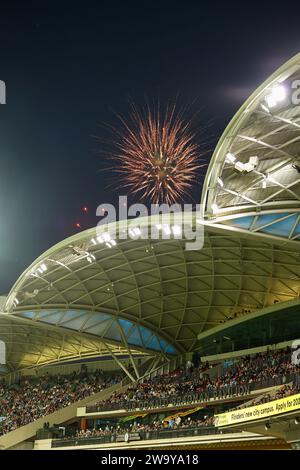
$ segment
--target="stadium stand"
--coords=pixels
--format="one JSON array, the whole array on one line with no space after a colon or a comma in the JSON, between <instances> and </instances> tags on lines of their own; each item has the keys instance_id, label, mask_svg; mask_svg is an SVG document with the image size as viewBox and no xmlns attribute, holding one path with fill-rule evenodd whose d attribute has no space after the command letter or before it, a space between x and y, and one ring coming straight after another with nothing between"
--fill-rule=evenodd
<instances>
[{"instance_id":1,"label":"stadium stand","mask_svg":"<svg viewBox=\"0 0 300 470\"><path fill-rule=\"evenodd\" d=\"M89 396L117 383L122 379L119 373L113 376L106 376L99 369L93 373L83 371L69 375L60 375L46 376L34 379L23 378L20 383L10 386L6 386L3 382L0 388L0 415L6 418L0 424L0 435L7 433L60 409Z\"/></svg>"},{"instance_id":2,"label":"stadium stand","mask_svg":"<svg viewBox=\"0 0 300 470\"><path fill-rule=\"evenodd\" d=\"M236 364L228 368L213 380L207 373L208 365L192 368L188 372L186 369L182 370L177 370L163 376L159 376L134 386L130 386L125 392L121 393L116 392L106 401L87 407L87 412L113 410L127 408L139 408L141 402L147 401L149 407L161 399L167 399L168 404L173 402L176 403L178 397L187 396L192 397L191 401L195 401L195 395L200 395L206 392L213 391L227 387L246 386L250 386L250 389L260 389L277 385L282 385L289 381L293 380L300 371L300 366L291 364L291 352L288 347L287 349L242 357Z\"/></svg>"}]
</instances>

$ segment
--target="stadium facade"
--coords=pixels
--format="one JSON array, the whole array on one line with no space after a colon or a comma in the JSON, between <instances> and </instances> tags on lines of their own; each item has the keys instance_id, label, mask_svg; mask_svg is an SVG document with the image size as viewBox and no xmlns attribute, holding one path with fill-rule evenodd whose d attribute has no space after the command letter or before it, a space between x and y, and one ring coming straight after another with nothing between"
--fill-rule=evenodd
<instances>
[{"instance_id":1,"label":"stadium facade","mask_svg":"<svg viewBox=\"0 0 300 470\"><path fill-rule=\"evenodd\" d=\"M202 194L202 217L192 222L204 226L204 244L201 250L185 250L185 240L176 238L152 240L139 238L121 239L120 234L127 229L125 221L115 223L116 236L114 245L98 242L99 228L86 230L58 243L40 256L19 277L6 298L2 298L0 321L0 338L7 345L5 374L14 374L30 368L96 358L112 358L133 383L144 374L177 357L188 357L197 350L201 357L265 347L272 344L300 338L300 316L299 303L300 281L300 108L297 98L300 76L300 53L279 69L251 95L228 125L215 150L208 169ZM139 219L140 227L150 227L152 218ZM170 221L164 223L176 224L176 213ZM101 227L109 233L111 225Z\"/></svg>"}]
</instances>

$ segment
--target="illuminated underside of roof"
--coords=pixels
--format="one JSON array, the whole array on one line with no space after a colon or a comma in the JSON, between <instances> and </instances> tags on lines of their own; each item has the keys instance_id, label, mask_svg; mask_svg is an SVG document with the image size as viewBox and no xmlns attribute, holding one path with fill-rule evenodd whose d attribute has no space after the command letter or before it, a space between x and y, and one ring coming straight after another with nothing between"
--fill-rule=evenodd
<instances>
[{"instance_id":1,"label":"illuminated underside of roof","mask_svg":"<svg viewBox=\"0 0 300 470\"><path fill-rule=\"evenodd\" d=\"M249 210L250 207L256 210L278 207L299 207L300 197L300 97L299 87L300 83L300 53L279 69L253 93L240 109L227 127L216 148L207 173L204 188L202 201L206 208L206 212L209 217L218 215L235 210Z\"/></svg>"},{"instance_id":2,"label":"illuminated underside of roof","mask_svg":"<svg viewBox=\"0 0 300 470\"><path fill-rule=\"evenodd\" d=\"M205 228L205 241L202 250L191 251L185 250L185 240L171 239L148 240L138 239L116 240L116 245L109 248L103 243L94 244L96 230L91 229L65 240L42 255L18 280L7 299L5 310L11 315L29 318L37 324L54 324L62 330L76 330L82 334L86 333L102 340L113 340L117 342L122 338L130 345L168 353L190 351L196 346L198 334L235 316L243 315L277 302L299 297L300 253L295 252L295 243L272 239L262 234L244 234L226 227L217 227L207 224ZM48 269L36 276L37 268L44 264ZM119 222L118 233L122 231L124 222ZM92 254L94 258L93 263L87 260ZM148 217L143 223L150 224Z\"/></svg>"},{"instance_id":3,"label":"illuminated underside of roof","mask_svg":"<svg viewBox=\"0 0 300 470\"><path fill-rule=\"evenodd\" d=\"M76 359L85 359L95 357L111 356L109 349L117 356L123 356L128 355L128 350L120 345L110 343L105 344L97 338L86 335L84 337L78 333L41 324L27 321L12 315L0 314L0 339L5 342L6 352L6 366L1 368L8 372L27 368ZM141 352L132 350L132 354L137 354L141 355Z\"/></svg>"}]
</instances>

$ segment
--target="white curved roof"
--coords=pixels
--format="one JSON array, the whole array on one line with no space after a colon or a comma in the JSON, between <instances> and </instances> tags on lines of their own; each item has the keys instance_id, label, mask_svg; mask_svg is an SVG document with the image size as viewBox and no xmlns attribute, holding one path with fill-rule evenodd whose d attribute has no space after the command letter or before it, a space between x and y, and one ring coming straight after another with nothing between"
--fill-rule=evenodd
<instances>
[{"instance_id":1,"label":"white curved roof","mask_svg":"<svg viewBox=\"0 0 300 470\"><path fill-rule=\"evenodd\" d=\"M206 215L210 217L234 211L257 210L277 207L299 207L300 201L300 54L298 54L280 68L255 91L239 110L225 130L214 152L206 177L202 197Z\"/></svg>"},{"instance_id":2,"label":"white curved roof","mask_svg":"<svg viewBox=\"0 0 300 470\"><path fill-rule=\"evenodd\" d=\"M290 300L298 297L300 272L300 266L295 253L295 242L289 242L259 234L244 234L231 228L206 225L204 245L201 250L191 251L185 250L185 240L172 239L166 240L118 239L124 223L119 221L115 246L109 248L103 244L94 244L95 229L90 229L67 239L47 251L22 274L8 296L5 308L8 314L29 319L39 324L53 325L65 329L91 335L103 341L125 342L132 347L166 353L182 352L192 350L195 346L198 334L237 315L242 315L280 301ZM36 276L36 269L44 263L48 269ZM145 218L143 223L150 224L150 218ZM94 259L92 263L86 258L92 255Z\"/></svg>"}]
</instances>

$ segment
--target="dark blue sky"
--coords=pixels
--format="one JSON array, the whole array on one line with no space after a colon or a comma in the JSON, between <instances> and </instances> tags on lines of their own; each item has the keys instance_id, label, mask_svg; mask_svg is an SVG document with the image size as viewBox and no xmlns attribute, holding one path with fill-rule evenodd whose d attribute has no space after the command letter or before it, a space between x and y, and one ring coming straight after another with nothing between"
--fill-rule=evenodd
<instances>
[{"instance_id":1,"label":"dark blue sky","mask_svg":"<svg viewBox=\"0 0 300 470\"><path fill-rule=\"evenodd\" d=\"M204 1L182 2L79 2L7 2L3 0L0 7L0 79L7 83L7 104L0 108L0 293L6 293L22 270L47 248L76 231L73 224L79 219L85 228L96 223L95 211L98 203L115 201L117 192L114 188L106 189L111 175L96 170L103 167L102 157L97 153L96 136L102 132L97 125L101 122L115 122L111 108L126 114L129 96L142 105L144 93L167 101L180 93L182 103L196 99L200 111L198 119L199 127L211 122L207 135L211 142L216 142L226 124L247 96L280 65L300 50L299 4L284 2L280 7L273 2L240 2L238 9L236 3ZM91 210L87 218L81 216L80 209L85 203ZM200 195L200 182L196 192Z\"/></svg>"}]
</instances>

